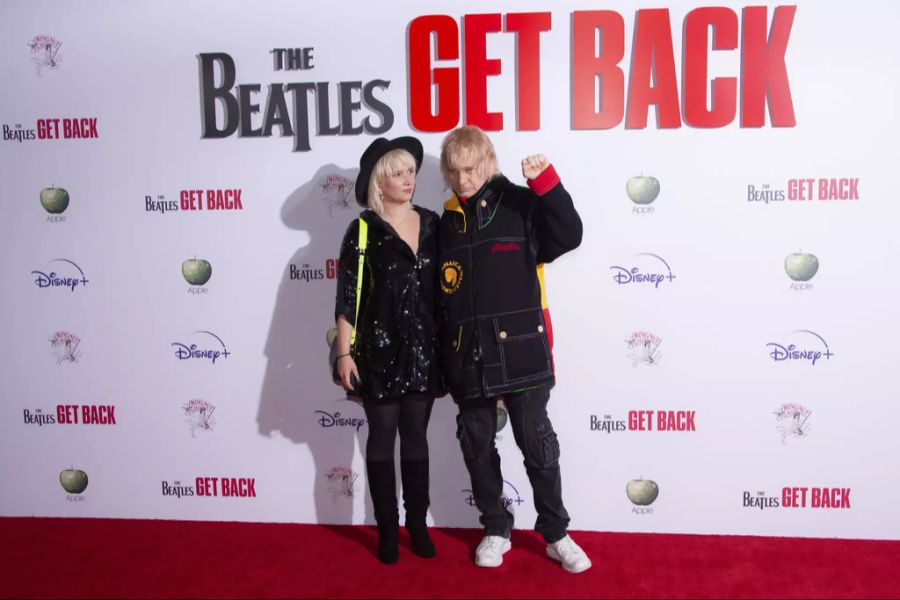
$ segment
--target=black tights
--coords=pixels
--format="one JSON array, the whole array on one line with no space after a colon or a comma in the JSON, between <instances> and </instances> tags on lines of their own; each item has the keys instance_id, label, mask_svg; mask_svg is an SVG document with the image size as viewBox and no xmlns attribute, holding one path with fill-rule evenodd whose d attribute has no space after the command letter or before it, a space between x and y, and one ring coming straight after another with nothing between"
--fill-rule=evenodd
<instances>
[{"instance_id":1,"label":"black tights","mask_svg":"<svg viewBox=\"0 0 900 600\"><path fill-rule=\"evenodd\" d=\"M393 461L395 444L398 430L400 435L400 452L402 460L425 460L429 458L427 438L427 428L435 398L430 396L413 394L406 396L396 401L378 404L368 402L364 404L365 411L368 422L368 436L366 446L366 461Z\"/></svg>"}]
</instances>

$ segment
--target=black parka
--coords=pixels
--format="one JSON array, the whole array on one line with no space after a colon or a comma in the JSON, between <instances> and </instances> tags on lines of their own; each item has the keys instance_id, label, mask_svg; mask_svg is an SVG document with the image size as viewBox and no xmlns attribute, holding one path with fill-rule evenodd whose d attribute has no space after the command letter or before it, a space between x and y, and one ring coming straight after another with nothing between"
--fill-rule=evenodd
<instances>
[{"instance_id":1,"label":"black parka","mask_svg":"<svg viewBox=\"0 0 900 600\"><path fill-rule=\"evenodd\" d=\"M582 224L570 197L554 173L555 185L539 198L531 189L515 185L501 175L496 176L463 204L454 194L445 204L439 232L440 281L441 285L440 346L443 374L451 393L457 400L492 396L554 383L551 328L543 285L543 265L581 244Z\"/></svg>"},{"instance_id":2,"label":"black parka","mask_svg":"<svg viewBox=\"0 0 900 600\"><path fill-rule=\"evenodd\" d=\"M361 386L358 391L364 402L386 402L414 393L435 394L440 392L440 378L436 355L437 233L439 217L432 211L414 206L420 217L419 249L416 255L389 224L371 210L363 211L360 216L368 225L368 239L364 265L359 319L354 356L360 374ZM356 218L348 228L343 240L340 253L335 310L335 319L342 314L353 326L356 306L356 284L359 250L358 246L359 224Z\"/></svg>"}]
</instances>

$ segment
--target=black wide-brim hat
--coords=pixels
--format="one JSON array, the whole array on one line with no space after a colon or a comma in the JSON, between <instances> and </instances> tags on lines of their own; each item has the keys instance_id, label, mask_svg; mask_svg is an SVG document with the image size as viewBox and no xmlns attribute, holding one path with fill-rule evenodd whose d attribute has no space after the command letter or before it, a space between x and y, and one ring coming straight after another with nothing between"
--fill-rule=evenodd
<instances>
[{"instance_id":1,"label":"black wide-brim hat","mask_svg":"<svg viewBox=\"0 0 900 600\"><path fill-rule=\"evenodd\" d=\"M360 171L355 184L355 193L357 202L363 207L368 207L368 191L370 179L375 166L384 155L393 150L402 149L407 151L415 158L417 173L421 167L423 156L423 146L419 140L410 136L404 136L389 140L385 138L377 138L369 145L360 158Z\"/></svg>"}]
</instances>

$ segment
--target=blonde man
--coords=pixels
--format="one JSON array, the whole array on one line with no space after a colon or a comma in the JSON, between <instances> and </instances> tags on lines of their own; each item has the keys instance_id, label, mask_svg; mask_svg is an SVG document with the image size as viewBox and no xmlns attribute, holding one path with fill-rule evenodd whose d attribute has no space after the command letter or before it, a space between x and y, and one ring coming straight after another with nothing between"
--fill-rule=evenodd
<instances>
[{"instance_id":1,"label":"blonde man","mask_svg":"<svg viewBox=\"0 0 900 600\"><path fill-rule=\"evenodd\" d=\"M495 151L488 137L478 127L463 127L448 134L442 145L441 166L445 181L455 194L445 203L439 229L439 255L441 278L440 354L446 382L459 407L457 435L471 480L473 495L485 534L476 551L475 563L482 567L498 567L503 561L503 554L509 550L513 516L502 503L503 479L495 443L498 399L505 401L516 442L523 453L538 515L535 527L547 543L547 554L570 572L579 573L592 566L588 557L567 533L569 517L562 500L558 442L546 409L554 379L551 325L543 288L542 266L580 245L583 225L555 170L543 155L529 156L522 161L522 172L530 187L516 186L498 171Z\"/></svg>"}]
</instances>

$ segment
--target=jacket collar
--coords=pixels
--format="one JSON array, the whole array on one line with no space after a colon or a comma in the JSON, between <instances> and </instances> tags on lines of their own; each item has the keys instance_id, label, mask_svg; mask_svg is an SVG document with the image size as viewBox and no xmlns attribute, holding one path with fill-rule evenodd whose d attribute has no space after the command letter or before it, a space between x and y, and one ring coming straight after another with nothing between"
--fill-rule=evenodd
<instances>
[{"instance_id":1,"label":"jacket collar","mask_svg":"<svg viewBox=\"0 0 900 600\"><path fill-rule=\"evenodd\" d=\"M463 222L462 233L467 232L467 222L476 210L482 214L493 215L502 196L503 189L510 183L502 174L498 174L488 181L472 196L466 199L465 203L461 202L458 196L454 193L444 204L445 211L457 212L462 216Z\"/></svg>"},{"instance_id":2,"label":"jacket collar","mask_svg":"<svg viewBox=\"0 0 900 600\"><path fill-rule=\"evenodd\" d=\"M392 231L394 230L389 224L372 210L368 208L360 212L359 217L367 221L370 225L383 227ZM424 213L424 209L414 204L412 207L419 215L419 219L423 218Z\"/></svg>"},{"instance_id":3,"label":"jacket collar","mask_svg":"<svg viewBox=\"0 0 900 600\"><path fill-rule=\"evenodd\" d=\"M486 202L486 206L490 208L492 212L494 207L500 199L502 195L502 191L509 183L505 176L499 173L484 184L467 202L473 206L477 203L480 205L482 201Z\"/></svg>"},{"instance_id":4,"label":"jacket collar","mask_svg":"<svg viewBox=\"0 0 900 600\"><path fill-rule=\"evenodd\" d=\"M458 213L461 217L462 221L462 227L458 229L460 233L467 233L467 223L468 221L465 210L458 196L454 193L444 204L444 208L445 212L449 211Z\"/></svg>"},{"instance_id":5,"label":"jacket collar","mask_svg":"<svg viewBox=\"0 0 900 600\"><path fill-rule=\"evenodd\" d=\"M459 212L463 212L462 204L457 195L454 193L445 201L443 206L444 210L449 210Z\"/></svg>"}]
</instances>

